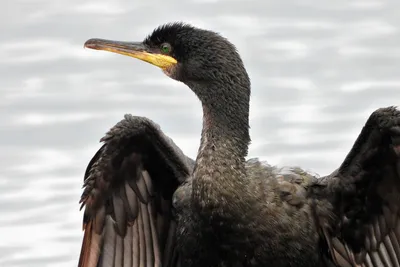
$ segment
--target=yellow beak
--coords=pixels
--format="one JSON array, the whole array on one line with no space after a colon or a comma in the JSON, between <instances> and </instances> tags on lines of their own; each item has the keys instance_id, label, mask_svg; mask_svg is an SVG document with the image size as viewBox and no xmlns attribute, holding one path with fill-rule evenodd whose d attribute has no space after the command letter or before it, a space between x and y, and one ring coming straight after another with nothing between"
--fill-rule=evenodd
<instances>
[{"instance_id":1,"label":"yellow beak","mask_svg":"<svg viewBox=\"0 0 400 267\"><path fill-rule=\"evenodd\" d=\"M158 67L164 70L169 68L177 64L177 60L170 56L162 54L156 53L151 52L143 43L137 42L126 42L116 41L101 39L90 39L86 41L84 46L91 49L107 51L124 55L136 58L149 63Z\"/></svg>"}]
</instances>

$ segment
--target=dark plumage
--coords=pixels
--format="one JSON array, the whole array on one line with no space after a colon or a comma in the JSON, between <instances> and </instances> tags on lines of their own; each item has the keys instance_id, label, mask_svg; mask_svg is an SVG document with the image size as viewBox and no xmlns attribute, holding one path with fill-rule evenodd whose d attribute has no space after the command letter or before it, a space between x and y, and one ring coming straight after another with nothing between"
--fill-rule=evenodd
<instances>
[{"instance_id":1,"label":"dark plumage","mask_svg":"<svg viewBox=\"0 0 400 267\"><path fill-rule=\"evenodd\" d=\"M400 266L400 112L394 107L383 108L373 112L342 165L330 175L319 179L295 167L285 171L269 166L255 159L245 160L250 142L248 117L249 113L250 81L239 54L231 43L216 33L195 28L189 25L175 23L161 26L141 43L132 43L93 39L86 41L86 47L114 52L138 58L160 67L170 77L186 84L202 102L204 116L200 149L195 162L185 156L177 146L149 119L127 115L102 138L104 144L90 162L85 174L84 190L81 201L84 207L84 236L79 266L106 266L221 267L268 266L272 267L363 266Z\"/></svg>"}]
</instances>

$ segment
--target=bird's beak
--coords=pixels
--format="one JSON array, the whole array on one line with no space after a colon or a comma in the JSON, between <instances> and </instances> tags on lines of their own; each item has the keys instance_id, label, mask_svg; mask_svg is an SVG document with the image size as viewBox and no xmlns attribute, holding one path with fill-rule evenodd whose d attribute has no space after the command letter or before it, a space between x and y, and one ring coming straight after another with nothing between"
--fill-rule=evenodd
<instances>
[{"instance_id":1,"label":"bird's beak","mask_svg":"<svg viewBox=\"0 0 400 267\"><path fill-rule=\"evenodd\" d=\"M140 42L128 42L116 41L101 39L90 39L85 42L84 47L97 50L102 50L120 54L136 58L145 61L158 67L164 70L169 68L176 64L177 64L177 60L170 56L151 51L147 46Z\"/></svg>"}]
</instances>

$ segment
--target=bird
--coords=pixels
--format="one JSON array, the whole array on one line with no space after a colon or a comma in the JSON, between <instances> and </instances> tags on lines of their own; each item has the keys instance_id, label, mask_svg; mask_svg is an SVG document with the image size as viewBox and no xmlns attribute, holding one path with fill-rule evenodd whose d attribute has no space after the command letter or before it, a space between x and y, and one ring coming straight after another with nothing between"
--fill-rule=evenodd
<instances>
[{"instance_id":1,"label":"bird","mask_svg":"<svg viewBox=\"0 0 400 267\"><path fill-rule=\"evenodd\" d=\"M400 112L395 106L383 107L371 112L349 152L338 167L328 175L320 177L297 167L278 168L256 158L248 158L248 149L251 141L249 131L249 108L251 89L250 79L237 48L218 32L200 28L184 22L169 22L157 27L141 42L119 41L94 38L85 41L86 48L111 52L135 58L160 68L165 75L186 85L201 102L203 117L200 146L195 160L185 155L169 136L165 135L158 124L146 117L126 115L101 138L102 145L89 162L84 175L83 191L80 201L83 212L83 237L78 267L106 266L123 267L262 267L335 267L400 267Z\"/></svg>"}]
</instances>

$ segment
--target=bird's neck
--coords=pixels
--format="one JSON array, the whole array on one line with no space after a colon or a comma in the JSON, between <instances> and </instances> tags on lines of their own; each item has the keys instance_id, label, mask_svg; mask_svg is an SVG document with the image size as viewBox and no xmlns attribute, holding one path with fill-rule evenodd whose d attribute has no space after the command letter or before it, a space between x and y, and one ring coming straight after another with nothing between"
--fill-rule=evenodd
<instances>
[{"instance_id":1,"label":"bird's neck","mask_svg":"<svg viewBox=\"0 0 400 267\"><path fill-rule=\"evenodd\" d=\"M208 105L203 105L203 123L201 143L198 153L198 159L205 159L205 154L210 153L214 159L218 159L226 162L230 159L243 163L244 158L247 156L249 142L250 140L249 135L248 106L243 103L236 105L231 103L227 103L220 106ZM224 157L219 153L226 153Z\"/></svg>"},{"instance_id":2,"label":"bird's neck","mask_svg":"<svg viewBox=\"0 0 400 267\"><path fill-rule=\"evenodd\" d=\"M239 92L239 94L227 94L203 97L201 100L203 104L203 125L201 142L194 171L193 190L193 197L199 208L213 212L212 209L220 207L220 204L230 202L234 208L234 202L239 200L238 195L240 195L244 189L246 181L245 172L245 158L248 152L248 146L250 141L249 132L249 88L231 88L230 92ZM203 88L209 92L220 92L215 88Z\"/></svg>"}]
</instances>

